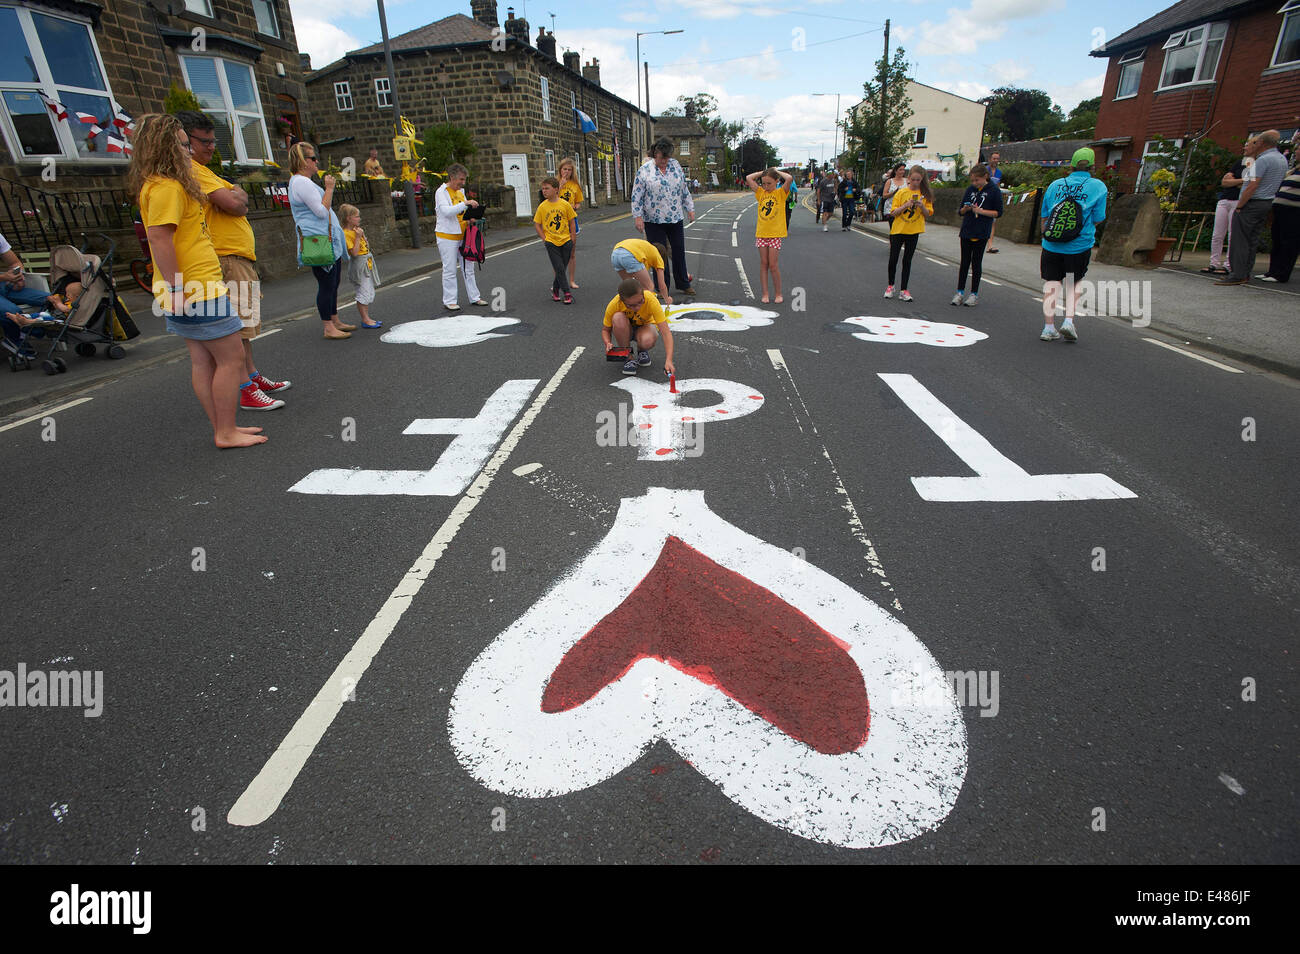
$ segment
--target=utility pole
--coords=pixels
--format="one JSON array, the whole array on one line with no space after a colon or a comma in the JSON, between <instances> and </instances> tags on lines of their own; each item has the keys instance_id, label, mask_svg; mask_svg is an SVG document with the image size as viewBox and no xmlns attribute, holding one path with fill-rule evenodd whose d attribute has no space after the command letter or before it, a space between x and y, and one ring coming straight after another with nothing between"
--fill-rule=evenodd
<instances>
[{"instance_id":1,"label":"utility pole","mask_svg":"<svg viewBox=\"0 0 1300 954\"><path fill-rule=\"evenodd\" d=\"M880 152L885 133L885 124L886 93L888 80L890 22L888 18L885 23L884 34L884 58L882 62L881 79L880 127L875 149L873 164L875 168L874 174L879 171Z\"/></svg>"},{"instance_id":2,"label":"utility pole","mask_svg":"<svg viewBox=\"0 0 1300 954\"><path fill-rule=\"evenodd\" d=\"M383 0L377 0L377 4L387 68L391 106L393 110L394 138L402 136L401 117L397 86ZM411 247L415 249L421 248L418 215L413 182L404 179L404 188L410 233Z\"/></svg>"}]
</instances>

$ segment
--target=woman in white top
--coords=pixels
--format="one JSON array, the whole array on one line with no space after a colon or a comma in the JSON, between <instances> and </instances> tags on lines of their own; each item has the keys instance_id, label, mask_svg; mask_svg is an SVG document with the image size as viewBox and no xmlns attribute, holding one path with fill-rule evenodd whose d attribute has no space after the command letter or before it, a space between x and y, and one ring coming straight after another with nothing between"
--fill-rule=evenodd
<instances>
[{"instance_id":1,"label":"woman in white top","mask_svg":"<svg viewBox=\"0 0 1300 954\"><path fill-rule=\"evenodd\" d=\"M439 187L435 195L437 243L442 265L443 300L445 309L459 312L457 274L462 273L469 301L475 306L487 306L487 302L480 297L475 275L476 263L465 260L460 251L465 229L462 217L467 208L478 208L479 202L465 199L463 191L467 178L467 169L459 163L452 163L447 170L447 181Z\"/></svg>"},{"instance_id":2,"label":"woman in white top","mask_svg":"<svg viewBox=\"0 0 1300 954\"><path fill-rule=\"evenodd\" d=\"M311 266L318 285L316 301L326 340L348 339L356 326L339 322L337 304L339 283L347 256L343 230L331 206L335 181L332 175L323 176L324 189L309 178L319 171L317 149L311 143L299 142L289 149L289 164L292 175L288 187L291 211L295 222L296 236L330 236L335 261L330 266ZM302 266L300 240L298 246L298 266Z\"/></svg>"}]
</instances>

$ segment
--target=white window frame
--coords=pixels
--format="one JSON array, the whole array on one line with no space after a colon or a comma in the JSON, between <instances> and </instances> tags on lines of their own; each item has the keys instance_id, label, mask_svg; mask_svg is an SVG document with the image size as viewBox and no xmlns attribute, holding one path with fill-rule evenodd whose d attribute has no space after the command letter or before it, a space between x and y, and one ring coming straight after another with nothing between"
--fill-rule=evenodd
<instances>
[{"instance_id":1,"label":"white window frame","mask_svg":"<svg viewBox=\"0 0 1300 954\"><path fill-rule=\"evenodd\" d=\"M1226 41L1227 21L1211 22L1170 34L1162 48L1165 54L1157 89L1160 91L1214 83ZM1196 65L1193 71L1191 80L1180 83L1165 84L1171 53L1194 46L1198 47ZM1210 43L1218 40L1218 48L1213 66L1207 79L1199 79L1205 69L1205 52ZM1217 37L1213 34L1218 28L1222 31Z\"/></svg>"},{"instance_id":2,"label":"white window frame","mask_svg":"<svg viewBox=\"0 0 1300 954\"><path fill-rule=\"evenodd\" d=\"M391 90L388 77L376 77L373 82L375 92L376 96L377 108L391 108L392 104L391 99Z\"/></svg>"},{"instance_id":3,"label":"white window frame","mask_svg":"<svg viewBox=\"0 0 1300 954\"><path fill-rule=\"evenodd\" d=\"M690 157L691 153L689 140L684 138L679 142L679 155L685 157Z\"/></svg>"},{"instance_id":4,"label":"white window frame","mask_svg":"<svg viewBox=\"0 0 1300 954\"><path fill-rule=\"evenodd\" d=\"M226 122L230 122L231 139L235 154L229 160L242 165L261 165L273 160L272 141L267 131L260 87L257 83L257 74L251 63L216 56L186 53L178 56L187 88L192 91L187 63L192 60L207 59L220 63L215 72L224 102ZM242 128L238 122L241 117L250 118L255 114L250 110L235 110L226 77L225 66L227 62L249 70L255 94L256 115L267 152L267 159L251 159L247 156L243 141ZM207 109L204 114L213 115Z\"/></svg>"},{"instance_id":5,"label":"white window frame","mask_svg":"<svg viewBox=\"0 0 1300 954\"><path fill-rule=\"evenodd\" d=\"M550 98L549 81L548 77L542 76L540 79L540 95L542 110L542 117L544 122L551 122L552 118Z\"/></svg>"},{"instance_id":6,"label":"white window frame","mask_svg":"<svg viewBox=\"0 0 1300 954\"><path fill-rule=\"evenodd\" d=\"M927 146L928 130L928 126L919 126L914 128L913 133L914 141L911 148L923 148Z\"/></svg>"},{"instance_id":7,"label":"white window frame","mask_svg":"<svg viewBox=\"0 0 1300 954\"><path fill-rule=\"evenodd\" d=\"M283 30L276 6L276 0L251 0L254 8L254 21L257 25L256 15L259 3L264 5L271 19L274 32L268 32L261 29L260 25L255 26L256 32L262 35L270 36L277 39L283 39Z\"/></svg>"},{"instance_id":8,"label":"white window frame","mask_svg":"<svg viewBox=\"0 0 1300 954\"><path fill-rule=\"evenodd\" d=\"M214 18L210 0L183 0L183 5L186 11L210 18Z\"/></svg>"},{"instance_id":9,"label":"white window frame","mask_svg":"<svg viewBox=\"0 0 1300 954\"><path fill-rule=\"evenodd\" d=\"M1123 54L1118 61L1119 70L1117 79L1116 94L1113 101L1137 97L1140 91L1141 78L1144 65L1145 47ZM1124 78L1127 71L1133 68L1136 63L1137 84L1132 93L1123 94Z\"/></svg>"},{"instance_id":10,"label":"white window frame","mask_svg":"<svg viewBox=\"0 0 1300 954\"><path fill-rule=\"evenodd\" d=\"M1281 50L1283 38L1285 37L1288 26L1291 22L1300 23L1300 0L1289 0L1278 10L1278 14L1283 16L1283 20L1270 62L1270 67L1285 66L1300 63L1300 58L1279 62L1277 58Z\"/></svg>"},{"instance_id":11,"label":"white window frame","mask_svg":"<svg viewBox=\"0 0 1300 954\"><path fill-rule=\"evenodd\" d=\"M554 175L556 171L555 151L552 149L544 149L545 163L545 170L548 175Z\"/></svg>"},{"instance_id":12,"label":"white window frame","mask_svg":"<svg viewBox=\"0 0 1300 954\"><path fill-rule=\"evenodd\" d=\"M576 92L570 89L571 108L576 109L577 107L577 101Z\"/></svg>"},{"instance_id":13,"label":"white window frame","mask_svg":"<svg viewBox=\"0 0 1300 954\"><path fill-rule=\"evenodd\" d=\"M350 87L350 81L338 81L334 83L334 90L336 101L336 106L338 111L354 111L354 102Z\"/></svg>"},{"instance_id":14,"label":"white window frame","mask_svg":"<svg viewBox=\"0 0 1300 954\"><path fill-rule=\"evenodd\" d=\"M1156 170L1154 165L1148 170L1148 157L1158 155L1166 155L1157 151L1158 141L1154 140L1149 140L1144 142L1139 171L1134 190L1134 193L1154 191L1149 188L1149 176ZM1173 147L1181 147L1184 141L1181 137L1173 140L1167 140Z\"/></svg>"},{"instance_id":15,"label":"white window frame","mask_svg":"<svg viewBox=\"0 0 1300 954\"><path fill-rule=\"evenodd\" d=\"M40 82L6 82L0 85L3 90L41 92L60 102L60 91L107 98L112 106L118 102L113 93L91 22L84 18L47 9L3 5L15 11ZM55 84L32 18L32 12L74 23L86 28L104 86L104 90ZM123 164L130 160L124 154L82 154L77 148L70 123L78 122L72 114L67 121L54 120L46 109L62 152L58 154L26 154L19 147L21 140L5 106L0 101L0 127L14 162L32 161L51 155L62 159L110 164Z\"/></svg>"}]
</instances>

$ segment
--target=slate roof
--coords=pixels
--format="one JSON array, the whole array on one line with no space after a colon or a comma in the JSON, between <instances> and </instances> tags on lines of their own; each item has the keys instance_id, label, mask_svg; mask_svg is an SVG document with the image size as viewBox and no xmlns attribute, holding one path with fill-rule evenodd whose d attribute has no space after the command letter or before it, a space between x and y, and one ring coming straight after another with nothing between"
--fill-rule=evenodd
<instances>
[{"instance_id":1,"label":"slate roof","mask_svg":"<svg viewBox=\"0 0 1300 954\"><path fill-rule=\"evenodd\" d=\"M464 14L457 13L390 38L390 45L393 50L408 50L492 40L492 29ZM383 52L383 43L379 42L366 47L348 52L346 56L364 56Z\"/></svg>"},{"instance_id":2,"label":"slate roof","mask_svg":"<svg viewBox=\"0 0 1300 954\"><path fill-rule=\"evenodd\" d=\"M1275 3L1280 7L1278 0L1181 0L1107 42L1103 48L1092 50L1090 55L1104 57L1139 46L1143 46L1157 38L1161 39L1180 28L1228 18L1252 8Z\"/></svg>"},{"instance_id":3,"label":"slate roof","mask_svg":"<svg viewBox=\"0 0 1300 954\"><path fill-rule=\"evenodd\" d=\"M662 116L654 118L654 133L656 137L661 136L674 140L685 138L697 138L707 135L704 129L695 119L688 119L682 116Z\"/></svg>"}]
</instances>

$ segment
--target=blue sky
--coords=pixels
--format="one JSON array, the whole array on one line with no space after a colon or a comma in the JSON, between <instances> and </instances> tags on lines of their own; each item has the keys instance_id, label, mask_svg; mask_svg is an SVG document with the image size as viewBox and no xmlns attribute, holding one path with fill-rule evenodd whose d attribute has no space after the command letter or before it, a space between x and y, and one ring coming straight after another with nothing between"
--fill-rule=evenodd
<instances>
[{"instance_id":1,"label":"blue sky","mask_svg":"<svg viewBox=\"0 0 1300 954\"><path fill-rule=\"evenodd\" d=\"M656 114L682 94L709 93L718 98L724 118L749 120L766 115L765 134L787 161L832 154L835 97L813 97L812 93L839 93L842 111L860 98L862 83L883 49L883 20L891 19L891 48L904 47L915 80L975 99L1003 84L1042 88L1067 112L1077 101L1100 94L1105 61L1087 55L1097 41L1116 36L1171 4L1168 0L900 0L890 3L855 0L807 0L792 6L712 0L621 0L617 5L591 0L497 2L502 21L509 5L530 21L530 38L535 40L538 26L554 27L559 49L579 49L585 61L599 57L603 86L635 104L635 33L682 28L681 35L641 37L642 60L650 64L651 107ZM370 0L290 0L299 45L319 67L380 38L376 5ZM390 35L460 12L470 16L470 3L429 3L424 0L385 0Z\"/></svg>"}]
</instances>

